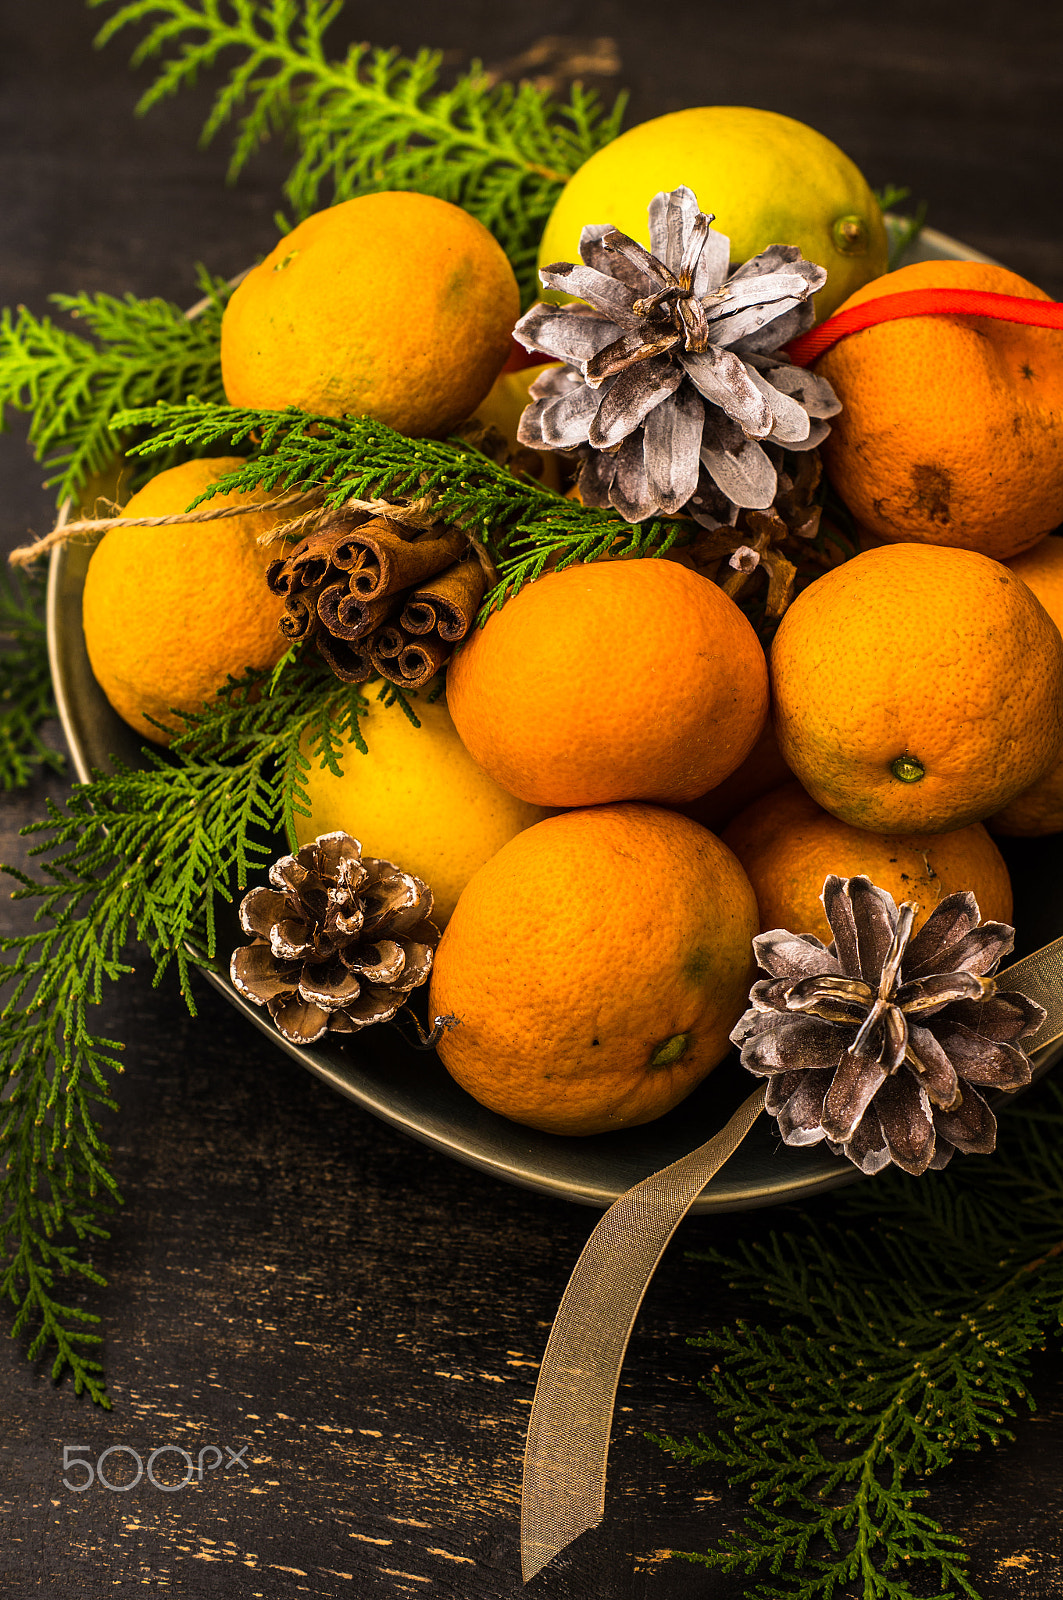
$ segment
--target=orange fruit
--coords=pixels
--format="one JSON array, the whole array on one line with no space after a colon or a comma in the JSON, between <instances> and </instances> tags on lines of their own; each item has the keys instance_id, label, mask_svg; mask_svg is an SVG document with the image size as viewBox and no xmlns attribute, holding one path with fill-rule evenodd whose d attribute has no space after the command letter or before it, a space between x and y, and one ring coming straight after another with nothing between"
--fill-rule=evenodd
<instances>
[{"instance_id":1,"label":"orange fruit","mask_svg":"<svg viewBox=\"0 0 1063 1600\"><path fill-rule=\"evenodd\" d=\"M222 374L227 397L234 406L277 410L291 404L322 415L366 414L412 436L444 435L469 416L487 393L509 355L511 330L520 312L519 289L505 253L481 222L451 203L410 191L363 195L307 217L238 285L223 314L221 338Z\"/></svg>"},{"instance_id":2,"label":"orange fruit","mask_svg":"<svg viewBox=\"0 0 1063 1600\"><path fill-rule=\"evenodd\" d=\"M818 578L790 604L773 641L771 661L776 733L784 759L816 801L844 822L881 832L936 833L958 828L994 813L1042 776L1058 755L1063 736L1063 638L1031 590L1003 565L975 552L914 543L888 544L864 551Z\"/></svg>"},{"instance_id":3,"label":"orange fruit","mask_svg":"<svg viewBox=\"0 0 1063 1600\"><path fill-rule=\"evenodd\" d=\"M527 585L455 652L448 669L447 702L457 730L476 761L513 795L541 806L575 806L627 799L678 802L695 798L727 776L753 748L767 715L767 671L763 650L750 623L719 587L677 563L650 558L577 564Z\"/></svg>"},{"instance_id":4,"label":"orange fruit","mask_svg":"<svg viewBox=\"0 0 1063 1600\"><path fill-rule=\"evenodd\" d=\"M219 496L209 502L210 507L247 504L247 515L196 524L110 529L92 554L83 591L83 618L86 646L94 675L117 713L146 738L166 745L170 737L148 718L154 718L174 732L182 725L169 713L200 711L232 675L273 666L289 645L278 628L284 602L266 588L265 571L278 549L257 544L258 536L275 527L284 515L255 509L268 496L257 493ZM129 500L121 515L154 517L183 512L205 488L245 463L237 457L195 459L160 473Z\"/></svg>"},{"instance_id":5,"label":"orange fruit","mask_svg":"<svg viewBox=\"0 0 1063 1600\"><path fill-rule=\"evenodd\" d=\"M955 831L930 835L874 833L849 826L827 813L794 781L755 801L729 824L722 836L749 876L759 904L761 932L781 927L798 934L811 933L828 945L833 938L820 897L825 879L830 873L843 877L865 875L900 903L911 900L918 908L913 927L919 928L942 898L960 889L974 892L983 919L1010 922L1013 908L1010 881L1003 858L983 825L976 823Z\"/></svg>"},{"instance_id":6,"label":"orange fruit","mask_svg":"<svg viewBox=\"0 0 1063 1600\"><path fill-rule=\"evenodd\" d=\"M713 832L719 832L722 827L757 798L792 780L792 774L780 753L773 723L769 716L754 747L741 765L718 785L704 795L679 807L682 812Z\"/></svg>"},{"instance_id":7,"label":"orange fruit","mask_svg":"<svg viewBox=\"0 0 1063 1600\"><path fill-rule=\"evenodd\" d=\"M554 1133L587 1135L640 1124L666 1113L728 1053L730 1030L746 1007L754 970L751 942L757 926L756 902L746 876L730 851L713 835L685 817L658 807L624 804L577 810L544 820L515 837L474 875L461 896L435 956L430 997L431 1014L456 1016L437 1049L451 1075L482 1104L518 1122Z\"/></svg>"},{"instance_id":8,"label":"orange fruit","mask_svg":"<svg viewBox=\"0 0 1063 1600\"><path fill-rule=\"evenodd\" d=\"M1063 330L1031 327L995 319L947 315L932 315L888 321L844 338L816 362L816 374L829 380L843 404L821 449L831 482L859 521L880 538L959 546L1004 560L1031 546L1063 520ZM841 310L896 292L933 287L984 290L1030 299L1049 299L1043 291L1004 268L981 263L937 260L914 264L876 279L850 296Z\"/></svg>"},{"instance_id":9,"label":"orange fruit","mask_svg":"<svg viewBox=\"0 0 1063 1600\"><path fill-rule=\"evenodd\" d=\"M1063 830L1063 752L1045 774L1035 783L988 820L992 832L1013 836L1041 836ZM1049 537L1006 564L1034 593L1058 628L1063 632L1063 538Z\"/></svg>"}]
</instances>

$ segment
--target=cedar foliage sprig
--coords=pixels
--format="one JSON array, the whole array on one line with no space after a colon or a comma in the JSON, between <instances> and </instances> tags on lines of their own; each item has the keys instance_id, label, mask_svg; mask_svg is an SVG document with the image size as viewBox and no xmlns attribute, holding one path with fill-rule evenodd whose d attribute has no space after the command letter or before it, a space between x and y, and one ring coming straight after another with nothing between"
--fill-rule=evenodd
<instances>
[{"instance_id":1,"label":"cedar foliage sprig","mask_svg":"<svg viewBox=\"0 0 1063 1600\"><path fill-rule=\"evenodd\" d=\"M673 1453L749 1490L749 1507L742 1527L708 1553L684 1553L684 1558L757 1579L756 1600L810 1600L856 1594L863 1600L913 1600L913 1568L947 1596L975 1596L961 1543L927 1514L928 1491L915 1483L946 1467L960 1453L1011 1439L1019 1411L1035 1408L1029 1390L1032 1357L1063 1318L1063 1088L1049 1081L1028 1104L1008 1109L993 1158L966 1158L932 1181L886 1175L841 1201L841 1223L819 1232L775 1236L732 1257L702 1255L743 1297L770 1308L766 1326L743 1321L690 1342L710 1352L715 1364L701 1386L716 1410L716 1428L693 1439L657 1439Z\"/></svg>"},{"instance_id":2,"label":"cedar foliage sprig","mask_svg":"<svg viewBox=\"0 0 1063 1600\"><path fill-rule=\"evenodd\" d=\"M111 427L116 411L148 404L157 398L180 400L192 392L207 400L223 398L219 349L221 314L231 289L200 267L196 276L207 305L191 321L178 306L159 298L139 300L130 294L120 298L104 294L51 295L51 302L86 329L91 338L70 331L47 317L39 318L24 307L0 311L0 426L7 409L31 414L29 443L50 474L45 485L57 487L57 501L77 497L94 476L108 470L123 447L136 441ZM161 470L171 462L165 460L153 470Z\"/></svg>"},{"instance_id":3,"label":"cedar foliage sprig","mask_svg":"<svg viewBox=\"0 0 1063 1600\"><path fill-rule=\"evenodd\" d=\"M202 133L206 144L229 122L237 125L229 176L235 178L262 143L279 130L287 132L298 154L283 189L297 221L316 209L363 193L387 189L414 190L452 201L485 223L507 253L528 301L536 296L535 255L544 224L567 177L619 132L624 96L606 114L595 96L574 85L565 104L526 81L517 86L493 80L477 62L448 89L439 88L441 53L423 49L411 60L394 51L353 44L340 61L327 58L324 35L343 9L342 0L125 0L103 26L96 41L101 45L132 24L148 25L133 57L134 65L160 58L162 67L138 104L141 113L194 82L228 53L236 52ZM88 0L94 8L112 0Z\"/></svg>"},{"instance_id":4,"label":"cedar foliage sprig","mask_svg":"<svg viewBox=\"0 0 1063 1600\"><path fill-rule=\"evenodd\" d=\"M237 450L251 443L257 453L202 493L196 505L216 495L259 488L270 493L298 487L323 487L326 507L337 507L350 498L430 499L440 518L477 536L500 567L500 581L485 598L482 618L550 564L559 567L605 555L660 556L687 535L675 520L630 524L610 513L584 508L525 476L517 476L464 440L411 439L370 418L317 416L297 410L255 411L191 401L184 405L162 404L119 414L114 425L146 433L130 453L201 453L220 446Z\"/></svg>"},{"instance_id":5,"label":"cedar foliage sprig","mask_svg":"<svg viewBox=\"0 0 1063 1600\"><path fill-rule=\"evenodd\" d=\"M276 850L275 833L282 831L293 849L295 816L309 811L304 779L315 759L337 771L343 740L358 737L358 717L366 702L311 655L292 660L272 684L268 673L247 673L201 714L191 717L168 755L145 751L142 769L121 764L75 788L63 807L49 800L46 818L26 830L43 838L31 855L48 854L41 882L10 866L2 869L20 885L13 897L39 902L32 932L0 941L10 959L0 966L0 986L11 986L0 1021L0 1085L4 1116L0 1133L0 1258L6 1258L0 1292L17 1306L13 1332L36 1328L29 1351L32 1360L54 1344L53 1378L70 1369L77 1389L107 1406L101 1364L87 1352L101 1339L89 1326L100 1319L53 1294L56 1275L104 1284L91 1259L92 1243L108 1236L102 1219L119 1198L99 1120L101 1111L115 1108L112 1084L121 1044L90 1032L87 1008L101 1001L105 985L131 971L127 955L134 941L146 945L157 982L175 964L186 1004L196 1012L189 977L192 964L213 965L217 950L217 911Z\"/></svg>"},{"instance_id":6,"label":"cedar foliage sprig","mask_svg":"<svg viewBox=\"0 0 1063 1600\"><path fill-rule=\"evenodd\" d=\"M45 625L42 614L44 581L40 572L32 571L18 580L5 568L0 566L0 788L8 792L26 786L43 767L60 773L64 766L63 754L44 743L40 735L41 726L56 714L51 684Z\"/></svg>"}]
</instances>

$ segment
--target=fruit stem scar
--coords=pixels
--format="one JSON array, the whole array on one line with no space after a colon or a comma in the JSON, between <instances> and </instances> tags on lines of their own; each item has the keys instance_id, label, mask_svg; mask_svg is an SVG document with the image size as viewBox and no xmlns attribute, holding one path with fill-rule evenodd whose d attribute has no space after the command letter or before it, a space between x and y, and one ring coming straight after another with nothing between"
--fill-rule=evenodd
<instances>
[{"instance_id":1,"label":"fruit stem scar","mask_svg":"<svg viewBox=\"0 0 1063 1600\"><path fill-rule=\"evenodd\" d=\"M925 769L919 760L907 754L898 757L891 763L890 770L894 777L904 783L915 783L922 779L925 773Z\"/></svg>"},{"instance_id":2,"label":"fruit stem scar","mask_svg":"<svg viewBox=\"0 0 1063 1600\"><path fill-rule=\"evenodd\" d=\"M835 219L831 231L834 246L843 254L864 254L869 246L868 230L862 218L854 214Z\"/></svg>"},{"instance_id":3,"label":"fruit stem scar","mask_svg":"<svg viewBox=\"0 0 1063 1600\"><path fill-rule=\"evenodd\" d=\"M682 1033L674 1036L660 1044L653 1050L648 1063L649 1068L655 1068L669 1066L677 1062L686 1051L691 1037L688 1033Z\"/></svg>"}]
</instances>

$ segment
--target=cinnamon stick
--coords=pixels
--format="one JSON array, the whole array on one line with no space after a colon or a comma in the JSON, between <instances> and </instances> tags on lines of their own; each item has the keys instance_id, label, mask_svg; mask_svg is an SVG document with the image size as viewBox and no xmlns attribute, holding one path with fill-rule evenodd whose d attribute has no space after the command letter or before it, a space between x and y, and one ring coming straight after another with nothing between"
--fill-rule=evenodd
<instances>
[{"instance_id":1,"label":"cinnamon stick","mask_svg":"<svg viewBox=\"0 0 1063 1600\"><path fill-rule=\"evenodd\" d=\"M410 638L401 627L395 624L386 624L369 638L368 647L376 671L399 687L413 689L421 687L433 677L449 656L451 648L436 638Z\"/></svg>"},{"instance_id":2,"label":"cinnamon stick","mask_svg":"<svg viewBox=\"0 0 1063 1600\"><path fill-rule=\"evenodd\" d=\"M420 636L436 631L442 641L452 643L464 638L474 621L486 588L486 575L480 562L474 557L459 561L417 588L408 597L398 624L410 634Z\"/></svg>"},{"instance_id":3,"label":"cinnamon stick","mask_svg":"<svg viewBox=\"0 0 1063 1600\"><path fill-rule=\"evenodd\" d=\"M293 642L310 637L317 631L318 623L314 594L289 594L286 599L284 611L279 622L279 629L284 636Z\"/></svg>"},{"instance_id":4,"label":"cinnamon stick","mask_svg":"<svg viewBox=\"0 0 1063 1600\"><path fill-rule=\"evenodd\" d=\"M272 592L279 595L287 595L299 589L312 587L326 578L329 568L332 547L337 538L337 530L334 524L331 529L318 530L299 543L286 557L275 560L267 567L266 582ZM342 531L348 532L346 524Z\"/></svg>"},{"instance_id":5,"label":"cinnamon stick","mask_svg":"<svg viewBox=\"0 0 1063 1600\"><path fill-rule=\"evenodd\" d=\"M318 651L338 678L345 683L361 683L373 676L377 670L369 653L367 640L352 642L336 638L323 630L317 634L316 640Z\"/></svg>"},{"instance_id":6,"label":"cinnamon stick","mask_svg":"<svg viewBox=\"0 0 1063 1600\"><path fill-rule=\"evenodd\" d=\"M371 519L334 543L331 554L332 562L342 570L350 572L350 590L365 600L372 600L421 583L453 563L465 552L466 538L460 531L452 529L411 539L404 536L398 525L384 517Z\"/></svg>"},{"instance_id":7,"label":"cinnamon stick","mask_svg":"<svg viewBox=\"0 0 1063 1600\"><path fill-rule=\"evenodd\" d=\"M340 581L332 583L322 589L317 597L317 613L323 625L335 637L349 641L363 638L384 622L396 603L389 594L369 601L349 591L348 575L343 574Z\"/></svg>"}]
</instances>

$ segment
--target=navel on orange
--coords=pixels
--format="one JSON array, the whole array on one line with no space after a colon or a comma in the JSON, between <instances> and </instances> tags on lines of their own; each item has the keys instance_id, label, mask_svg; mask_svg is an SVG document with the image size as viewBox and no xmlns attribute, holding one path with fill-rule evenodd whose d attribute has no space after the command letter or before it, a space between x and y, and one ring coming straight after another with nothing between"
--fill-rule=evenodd
<instances>
[{"instance_id":1,"label":"navel on orange","mask_svg":"<svg viewBox=\"0 0 1063 1600\"><path fill-rule=\"evenodd\" d=\"M527 585L456 651L448 669L448 706L460 736L477 762L513 795L543 806L575 806L630 799L671 802L694 799L718 783L745 759L761 731L767 712L767 671L763 650L750 623L723 591L700 575L670 560L636 559L574 565Z\"/></svg>"},{"instance_id":2,"label":"navel on orange","mask_svg":"<svg viewBox=\"0 0 1063 1600\"><path fill-rule=\"evenodd\" d=\"M1033 327L997 319L934 314L886 321L844 338L816 362L817 374L828 379L843 404L821 449L830 480L859 522L882 539L954 545L1005 560L1036 543L1063 519L1063 330ZM963 288L1043 300L1046 293L1003 267L964 261L931 261L914 264L878 278L851 294L841 311L888 294L924 288Z\"/></svg>"},{"instance_id":3,"label":"navel on orange","mask_svg":"<svg viewBox=\"0 0 1063 1600\"><path fill-rule=\"evenodd\" d=\"M169 738L150 718L176 730L180 725L170 712L197 712L223 687L228 677L274 665L288 646L278 627L284 603L266 588L265 572L277 549L258 545L258 537L275 527L283 514L257 509L267 496L257 493L214 497L210 507L245 504L248 514L205 522L156 527L116 527L107 532L91 558L82 597L86 646L94 674L117 713L147 739L166 744ZM122 513L126 517L161 517L185 511L205 488L244 464L241 458L200 458L161 472L129 500Z\"/></svg>"},{"instance_id":4,"label":"navel on orange","mask_svg":"<svg viewBox=\"0 0 1063 1600\"><path fill-rule=\"evenodd\" d=\"M751 941L757 925L756 901L740 864L715 836L688 819L658 807L630 804L576 810L542 821L513 838L473 876L464 891L436 952L430 997L431 1014L456 1017L437 1048L453 1078L484 1105L521 1123L555 1133L585 1135L641 1124L663 1114L680 1101L729 1051L729 1033L746 1005L754 970Z\"/></svg>"},{"instance_id":5,"label":"navel on orange","mask_svg":"<svg viewBox=\"0 0 1063 1600\"><path fill-rule=\"evenodd\" d=\"M520 309L517 282L504 252L484 226L459 206L411 191L362 195L306 218L239 284L224 312L221 336L221 358L226 397L236 407L279 409L289 405L325 415L366 414L412 436L443 436L470 414L487 393L509 355L511 331Z\"/></svg>"},{"instance_id":6,"label":"navel on orange","mask_svg":"<svg viewBox=\"0 0 1063 1600\"><path fill-rule=\"evenodd\" d=\"M1037 780L1053 764L1063 742L1063 638L1031 590L1003 565L974 552L921 544L889 544L863 552L817 579L790 606L774 639L771 655L775 726L783 758L822 807L853 825L882 832L931 833L947 831L987 817Z\"/></svg>"}]
</instances>

